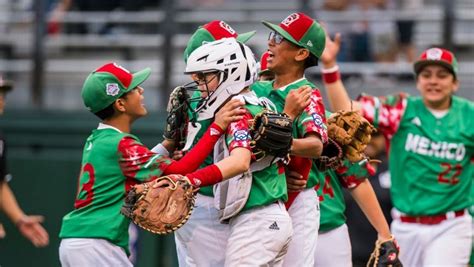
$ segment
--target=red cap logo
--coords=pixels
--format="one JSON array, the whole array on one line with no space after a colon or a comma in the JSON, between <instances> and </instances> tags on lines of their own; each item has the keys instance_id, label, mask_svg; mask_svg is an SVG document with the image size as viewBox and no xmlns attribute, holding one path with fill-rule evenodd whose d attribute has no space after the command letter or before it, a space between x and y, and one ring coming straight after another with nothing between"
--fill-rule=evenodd
<instances>
[{"instance_id":1,"label":"red cap logo","mask_svg":"<svg viewBox=\"0 0 474 267\"><path fill-rule=\"evenodd\" d=\"M117 78L118 82L119 80L125 88L128 88L131 82L133 77L131 73L128 70L121 66L115 63L109 63L97 69L95 72L105 72L109 73Z\"/></svg>"},{"instance_id":2,"label":"red cap logo","mask_svg":"<svg viewBox=\"0 0 474 267\"><path fill-rule=\"evenodd\" d=\"M426 58L430 60L440 60L442 56L443 52L441 49L437 48L434 48L427 50L426 54Z\"/></svg>"},{"instance_id":3,"label":"red cap logo","mask_svg":"<svg viewBox=\"0 0 474 267\"><path fill-rule=\"evenodd\" d=\"M291 14L280 23L284 25L287 27L288 27L294 22L300 18L300 17L298 13L295 13Z\"/></svg>"},{"instance_id":4,"label":"red cap logo","mask_svg":"<svg viewBox=\"0 0 474 267\"><path fill-rule=\"evenodd\" d=\"M280 27L282 28L292 36L295 40L299 42L314 22L313 19L309 18L309 17L302 13L294 13L292 14L291 14L280 23Z\"/></svg>"},{"instance_id":5,"label":"red cap logo","mask_svg":"<svg viewBox=\"0 0 474 267\"><path fill-rule=\"evenodd\" d=\"M236 38L237 34L235 30L229 25L223 21L219 21L215 20L203 26L215 39L215 40L219 40L223 38L230 38L232 37Z\"/></svg>"}]
</instances>

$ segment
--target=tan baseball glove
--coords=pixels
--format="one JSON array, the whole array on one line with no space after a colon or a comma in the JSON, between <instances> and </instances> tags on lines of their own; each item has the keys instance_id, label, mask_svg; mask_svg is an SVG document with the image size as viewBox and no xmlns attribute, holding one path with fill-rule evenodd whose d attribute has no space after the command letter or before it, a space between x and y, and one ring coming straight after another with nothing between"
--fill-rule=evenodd
<instances>
[{"instance_id":1,"label":"tan baseball glove","mask_svg":"<svg viewBox=\"0 0 474 267\"><path fill-rule=\"evenodd\" d=\"M150 182L136 185L131 189L125 199L125 202L121 209L121 213L132 220L135 224L148 231L158 234L165 234L173 232L182 226L187 221L191 214L194 206L196 189L185 176L173 174L173 175L164 176Z\"/></svg>"},{"instance_id":2,"label":"tan baseball glove","mask_svg":"<svg viewBox=\"0 0 474 267\"><path fill-rule=\"evenodd\" d=\"M366 158L364 151L371 139L371 135L376 129L363 117L358 112L352 111L339 111L331 115L327 121L328 127L328 136L342 147L344 157L348 159L351 162L358 162L361 160Z\"/></svg>"}]
</instances>

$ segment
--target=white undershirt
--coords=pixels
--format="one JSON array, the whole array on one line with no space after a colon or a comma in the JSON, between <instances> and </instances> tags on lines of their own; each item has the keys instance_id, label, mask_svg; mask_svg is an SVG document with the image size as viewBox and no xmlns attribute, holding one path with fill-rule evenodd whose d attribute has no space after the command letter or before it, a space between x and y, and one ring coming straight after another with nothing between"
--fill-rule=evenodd
<instances>
[{"instance_id":1,"label":"white undershirt","mask_svg":"<svg viewBox=\"0 0 474 267\"><path fill-rule=\"evenodd\" d=\"M100 122L97 128L98 130L107 129L113 129L119 132L120 133L121 133L123 132L118 129L112 126L101 122L101 124Z\"/></svg>"},{"instance_id":2,"label":"white undershirt","mask_svg":"<svg viewBox=\"0 0 474 267\"><path fill-rule=\"evenodd\" d=\"M428 108L428 109L433 115L435 117L438 119L440 119L446 115L449 111L449 109L443 110L439 111L441 110L436 110Z\"/></svg>"},{"instance_id":3,"label":"white undershirt","mask_svg":"<svg viewBox=\"0 0 474 267\"><path fill-rule=\"evenodd\" d=\"M305 79L304 75L303 77L290 83L279 88L275 88L275 89L280 90L284 90L289 86L293 84L297 83Z\"/></svg>"}]
</instances>

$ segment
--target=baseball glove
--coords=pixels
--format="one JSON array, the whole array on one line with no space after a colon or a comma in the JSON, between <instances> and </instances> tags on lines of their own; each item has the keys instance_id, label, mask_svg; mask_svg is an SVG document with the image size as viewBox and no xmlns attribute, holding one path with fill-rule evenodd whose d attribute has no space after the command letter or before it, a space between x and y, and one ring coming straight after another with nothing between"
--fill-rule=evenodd
<instances>
[{"instance_id":1,"label":"baseball glove","mask_svg":"<svg viewBox=\"0 0 474 267\"><path fill-rule=\"evenodd\" d=\"M168 115L166 121L166 125L163 136L167 139L175 141L175 149L182 149L185 144L186 133L187 123L189 121L188 114L188 110L189 96L187 93L185 87L179 86L174 89L170 95L169 100L167 107L167 111Z\"/></svg>"},{"instance_id":2,"label":"baseball glove","mask_svg":"<svg viewBox=\"0 0 474 267\"><path fill-rule=\"evenodd\" d=\"M132 220L135 224L148 231L158 234L165 234L170 233L178 229L187 221L191 214L194 206L195 198L195 187L191 184L187 178L181 175L175 174L161 177L151 182L135 185L129 192L125 199L125 202L121 209L121 213ZM162 180L168 181L163 186L155 188L152 186Z\"/></svg>"},{"instance_id":3,"label":"baseball glove","mask_svg":"<svg viewBox=\"0 0 474 267\"><path fill-rule=\"evenodd\" d=\"M328 127L328 136L342 147L344 157L348 159L351 162L358 162L361 160L366 158L364 151L371 139L371 135L376 129L363 117L358 112L352 111L340 111L331 115L327 121Z\"/></svg>"},{"instance_id":4,"label":"baseball glove","mask_svg":"<svg viewBox=\"0 0 474 267\"><path fill-rule=\"evenodd\" d=\"M384 242L377 240L375 246L375 248L371 255L367 264L367 267L382 267L388 266L397 267L401 267L403 266L401 262L398 257L399 253L399 247L395 239L393 237L389 240Z\"/></svg>"},{"instance_id":5,"label":"baseball glove","mask_svg":"<svg viewBox=\"0 0 474 267\"><path fill-rule=\"evenodd\" d=\"M338 168L343 165L343 154L342 149L333 139L329 138L327 143L325 144L324 145L322 153L320 157L314 160L314 161L316 165L320 171L326 171L330 169L334 170Z\"/></svg>"},{"instance_id":6,"label":"baseball glove","mask_svg":"<svg viewBox=\"0 0 474 267\"><path fill-rule=\"evenodd\" d=\"M271 155L285 159L289 159L289 154L293 138L292 139L293 122L289 117L289 116L283 113L277 113L273 111L265 109L265 110L255 116L250 128L251 140L252 138L250 145L257 160L261 159L267 155Z\"/></svg>"}]
</instances>

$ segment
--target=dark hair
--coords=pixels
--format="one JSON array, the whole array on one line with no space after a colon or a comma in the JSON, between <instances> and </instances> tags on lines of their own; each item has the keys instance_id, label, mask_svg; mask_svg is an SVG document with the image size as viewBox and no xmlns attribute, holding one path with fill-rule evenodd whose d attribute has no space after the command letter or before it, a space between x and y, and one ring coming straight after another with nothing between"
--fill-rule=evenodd
<instances>
[{"instance_id":1,"label":"dark hair","mask_svg":"<svg viewBox=\"0 0 474 267\"><path fill-rule=\"evenodd\" d=\"M453 77L453 81L455 82L459 79L458 78L456 74L453 70L449 68L444 65L440 64L433 63L429 65L436 65L441 66L447 70ZM419 69L417 73L415 70L415 80L417 80L419 78L420 74L423 70L428 64L424 66L420 68Z\"/></svg>"},{"instance_id":2,"label":"dark hair","mask_svg":"<svg viewBox=\"0 0 474 267\"><path fill-rule=\"evenodd\" d=\"M106 108L99 111L95 113L94 114L100 118L102 120L108 119L109 118L113 116L115 112L114 106L115 100L113 103L106 107Z\"/></svg>"},{"instance_id":3,"label":"dark hair","mask_svg":"<svg viewBox=\"0 0 474 267\"><path fill-rule=\"evenodd\" d=\"M310 52L310 56L307 58L306 59L304 63L304 68L306 69L313 66L317 66L318 64L318 58Z\"/></svg>"},{"instance_id":4,"label":"dark hair","mask_svg":"<svg viewBox=\"0 0 474 267\"><path fill-rule=\"evenodd\" d=\"M100 118L102 121L111 117L115 114L115 110L114 106L115 100L114 102L105 108L95 113L94 114ZM117 99L121 99L119 98L125 99L127 98L128 92L129 94L132 90L130 91L125 93Z\"/></svg>"}]
</instances>

